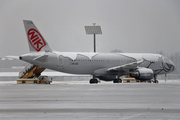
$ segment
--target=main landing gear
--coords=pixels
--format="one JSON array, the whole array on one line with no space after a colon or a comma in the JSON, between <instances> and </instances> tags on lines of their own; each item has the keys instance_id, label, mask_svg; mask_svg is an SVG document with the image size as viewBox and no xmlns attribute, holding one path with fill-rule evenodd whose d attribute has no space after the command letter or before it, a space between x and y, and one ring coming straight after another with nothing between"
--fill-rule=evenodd
<instances>
[{"instance_id":1,"label":"main landing gear","mask_svg":"<svg viewBox=\"0 0 180 120\"><path fill-rule=\"evenodd\" d=\"M98 80L94 78L92 79L90 79L89 83L92 84L97 84L98 82Z\"/></svg>"},{"instance_id":2,"label":"main landing gear","mask_svg":"<svg viewBox=\"0 0 180 120\"><path fill-rule=\"evenodd\" d=\"M122 80L120 79L115 79L114 78L113 83L122 83Z\"/></svg>"},{"instance_id":3,"label":"main landing gear","mask_svg":"<svg viewBox=\"0 0 180 120\"><path fill-rule=\"evenodd\" d=\"M99 82L98 79L97 80L95 76L94 75L92 79L90 79L89 83L92 84L97 84ZM113 80L113 83L122 83L122 80L119 78L117 78Z\"/></svg>"},{"instance_id":4,"label":"main landing gear","mask_svg":"<svg viewBox=\"0 0 180 120\"><path fill-rule=\"evenodd\" d=\"M94 75L93 76L92 80L91 78L89 82L91 84L97 84L98 82L98 81Z\"/></svg>"}]
</instances>

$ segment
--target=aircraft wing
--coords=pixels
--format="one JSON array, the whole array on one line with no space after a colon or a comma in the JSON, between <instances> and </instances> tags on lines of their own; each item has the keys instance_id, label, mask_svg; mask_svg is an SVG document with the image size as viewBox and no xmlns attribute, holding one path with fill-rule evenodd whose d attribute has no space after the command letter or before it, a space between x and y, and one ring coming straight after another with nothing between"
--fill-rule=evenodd
<instances>
[{"instance_id":1,"label":"aircraft wing","mask_svg":"<svg viewBox=\"0 0 180 120\"><path fill-rule=\"evenodd\" d=\"M108 69L107 71L118 71L122 70L126 72L130 72L130 70L134 70L135 69L141 64L145 61L145 59L141 59L141 60L134 62L126 64L119 66L113 67Z\"/></svg>"}]
</instances>

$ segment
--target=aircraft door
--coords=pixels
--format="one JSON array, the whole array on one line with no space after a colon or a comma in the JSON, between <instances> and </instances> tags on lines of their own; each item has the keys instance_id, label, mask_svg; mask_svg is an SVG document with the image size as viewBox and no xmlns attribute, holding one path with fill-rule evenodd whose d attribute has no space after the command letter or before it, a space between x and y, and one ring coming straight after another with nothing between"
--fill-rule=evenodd
<instances>
[{"instance_id":1,"label":"aircraft door","mask_svg":"<svg viewBox=\"0 0 180 120\"><path fill-rule=\"evenodd\" d=\"M61 54L58 58L58 65L59 67L63 67L63 63L64 59L62 58L64 58Z\"/></svg>"}]
</instances>

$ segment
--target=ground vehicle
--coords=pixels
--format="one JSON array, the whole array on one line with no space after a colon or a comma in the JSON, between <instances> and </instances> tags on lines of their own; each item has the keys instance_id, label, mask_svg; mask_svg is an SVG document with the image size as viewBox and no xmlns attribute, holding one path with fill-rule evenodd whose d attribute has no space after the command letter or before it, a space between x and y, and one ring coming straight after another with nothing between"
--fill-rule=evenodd
<instances>
[{"instance_id":1,"label":"ground vehicle","mask_svg":"<svg viewBox=\"0 0 180 120\"><path fill-rule=\"evenodd\" d=\"M31 64L28 64L19 74L19 79L17 80L17 84L26 84L24 83L29 84L49 84L53 81L51 80L49 80L48 76L41 76L41 74L45 69L46 68L42 68L42 67Z\"/></svg>"}]
</instances>

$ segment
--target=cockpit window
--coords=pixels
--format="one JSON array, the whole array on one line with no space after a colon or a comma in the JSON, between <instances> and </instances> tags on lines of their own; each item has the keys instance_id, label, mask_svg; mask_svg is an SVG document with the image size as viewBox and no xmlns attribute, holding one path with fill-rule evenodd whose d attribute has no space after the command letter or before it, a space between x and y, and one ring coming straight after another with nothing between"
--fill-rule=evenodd
<instances>
[{"instance_id":1,"label":"cockpit window","mask_svg":"<svg viewBox=\"0 0 180 120\"><path fill-rule=\"evenodd\" d=\"M165 57L164 58L164 62L170 64L172 64L172 62L168 59Z\"/></svg>"}]
</instances>

